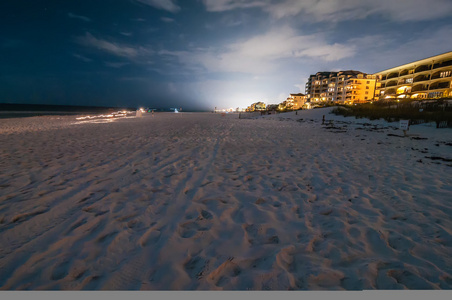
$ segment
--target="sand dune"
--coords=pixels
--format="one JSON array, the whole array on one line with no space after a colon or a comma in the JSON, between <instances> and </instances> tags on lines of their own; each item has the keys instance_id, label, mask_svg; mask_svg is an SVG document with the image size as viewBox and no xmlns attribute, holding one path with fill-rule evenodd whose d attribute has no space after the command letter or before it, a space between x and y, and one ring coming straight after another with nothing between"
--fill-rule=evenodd
<instances>
[{"instance_id":1,"label":"sand dune","mask_svg":"<svg viewBox=\"0 0 452 300\"><path fill-rule=\"evenodd\" d=\"M409 137L403 137L396 123L340 117L328 114L329 108L238 120L237 114L222 115L207 113L160 113L139 118L125 118L103 123L76 120L73 116L52 116L2 120L0 124L0 288L4 290L18 289L113 290L241 290L452 289L452 130L434 128L434 124L423 124L410 127ZM322 126L323 114L328 121Z\"/></svg>"}]
</instances>

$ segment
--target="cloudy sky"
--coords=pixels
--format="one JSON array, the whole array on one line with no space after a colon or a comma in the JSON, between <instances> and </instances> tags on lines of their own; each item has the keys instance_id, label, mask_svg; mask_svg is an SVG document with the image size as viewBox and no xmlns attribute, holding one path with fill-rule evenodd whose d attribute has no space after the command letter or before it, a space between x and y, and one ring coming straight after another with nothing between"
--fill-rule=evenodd
<instances>
[{"instance_id":1,"label":"cloudy sky","mask_svg":"<svg viewBox=\"0 0 452 300\"><path fill-rule=\"evenodd\" d=\"M187 109L204 109L245 107L255 101L278 103L292 93L303 92L308 75L321 71L352 69L370 73L452 50L452 1L448 0L118 0L87 1L14 0L0 2L0 103L25 103L118 106L181 107Z\"/></svg>"}]
</instances>

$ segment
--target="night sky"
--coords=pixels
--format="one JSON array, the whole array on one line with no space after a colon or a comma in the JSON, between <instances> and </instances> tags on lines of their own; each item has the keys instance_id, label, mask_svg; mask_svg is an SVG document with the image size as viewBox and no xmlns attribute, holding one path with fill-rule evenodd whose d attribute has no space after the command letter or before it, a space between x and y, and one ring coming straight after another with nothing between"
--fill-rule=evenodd
<instances>
[{"instance_id":1,"label":"night sky","mask_svg":"<svg viewBox=\"0 0 452 300\"><path fill-rule=\"evenodd\" d=\"M371 73L452 50L452 1L448 0L274 0L68 0L13 0L0 2L0 103L16 103L148 107L181 107L187 110L211 110L216 106L220 108L246 107L253 102L277 103L287 98L288 94L302 92L309 75L317 72L350 69Z\"/></svg>"}]
</instances>

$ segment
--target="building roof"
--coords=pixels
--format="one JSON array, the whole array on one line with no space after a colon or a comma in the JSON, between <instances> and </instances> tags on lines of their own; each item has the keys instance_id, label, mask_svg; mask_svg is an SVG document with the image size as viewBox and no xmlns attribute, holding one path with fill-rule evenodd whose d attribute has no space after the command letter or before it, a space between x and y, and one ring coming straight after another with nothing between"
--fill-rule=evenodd
<instances>
[{"instance_id":1,"label":"building roof","mask_svg":"<svg viewBox=\"0 0 452 300\"><path fill-rule=\"evenodd\" d=\"M306 95L301 93L293 94L291 93L290 96L304 96Z\"/></svg>"},{"instance_id":2,"label":"building roof","mask_svg":"<svg viewBox=\"0 0 452 300\"><path fill-rule=\"evenodd\" d=\"M384 70L374 73L375 74L380 74L388 72L395 71L402 68L411 68L420 65L424 64L429 63L435 60L443 60L448 58L452 59L452 51L450 51L445 53L433 56L419 60L409 63L401 65L388 69Z\"/></svg>"},{"instance_id":3,"label":"building roof","mask_svg":"<svg viewBox=\"0 0 452 300\"><path fill-rule=\"evenodd\" d=\"M346 70L338 72L338 76L343 75L351 75L355 76L361 74L366 74L364 73L359 71L353 70Z\"/></svg>"}]
</instances>

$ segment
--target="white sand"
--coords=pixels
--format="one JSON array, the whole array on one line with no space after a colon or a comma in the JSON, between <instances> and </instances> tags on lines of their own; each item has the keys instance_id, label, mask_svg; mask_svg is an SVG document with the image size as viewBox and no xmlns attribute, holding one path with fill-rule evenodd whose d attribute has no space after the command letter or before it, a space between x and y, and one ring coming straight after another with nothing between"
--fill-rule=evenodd
<instances>
[{"instance_id":1,"label":"white sand","mask_svg":"<svg viewBox=\"0 0 452 300\"><path fill-rule=\"evenodd\" d=\"M435 129L433 124L413 125L408 132L416 138L392 136L387 134L402 135L397 123L340 117L328 114L328 108L241 120L237 116L206 113L161 113L140 118L126 118L107 123L77 122L74 116L0 119L0 289L109 289L159 289L258 290L319 289L452 289L452 160L452 129ZM322 115L335 124L321 126Z\"/></svg>"}]
</instances>

